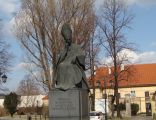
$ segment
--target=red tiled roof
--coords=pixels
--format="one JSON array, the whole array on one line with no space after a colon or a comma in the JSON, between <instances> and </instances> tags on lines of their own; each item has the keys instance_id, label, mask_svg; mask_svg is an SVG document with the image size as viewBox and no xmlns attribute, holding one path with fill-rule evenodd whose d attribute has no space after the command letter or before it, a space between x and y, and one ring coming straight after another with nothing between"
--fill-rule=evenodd
<instances>
[{"instance_id":1,"label":"red tiled roof","mask_svg":"<svg viewBox=\"0 0 156 120\"><path fill-rule=\"evenodd\" d=\"M136 64L138 65L133 65L131 69L131 70L133 74L130 75L128 80L123 80L119 82L119 86L122 87L130 87L147 86L156 86L156 64ZM95 81L93 82L96 83L99 79L102 85L103 87L104 85L104 77L109 75L110 76L105 78L107 81L107 86L111 86L110 85L109 81L114 79L108 74L108 68L104 67L102 67L96 70L96 74L94 78ZM126 65L125 68L126 70Z\"/></svg>"},{"instance_id":2,"label":"red tiled roof","mask_svg":"<svg viewBox=\"0 0 156 120\"><path fill-rule=\"evenodd\" d=\"M138 65L135 65L136 73L134 74L133 81L136 81L136 83L132 82L132 84L137 85L156 85L156 64L142 64Z\"/></svg>"}]
</instances>

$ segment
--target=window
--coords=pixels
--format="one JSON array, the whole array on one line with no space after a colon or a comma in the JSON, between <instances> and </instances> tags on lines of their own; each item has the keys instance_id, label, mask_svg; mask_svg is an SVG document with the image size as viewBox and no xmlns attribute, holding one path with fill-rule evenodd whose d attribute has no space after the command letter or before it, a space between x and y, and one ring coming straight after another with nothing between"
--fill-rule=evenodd
<instances>
[{"instance_id":1,"label":"window","mask_svg":"<svg viewBox=\"0 0 156 120\"><path fill-rule=\"evenodd\" d=\"M149 91L146 91L145 93L145 97L149 97Z\"/></svg>"},{"instance_id":2,"label":"window","mask_svg":"<svg viewBox=\"0 0 156 120\"><path fill-rule=\"evenodd\" d=\"M136 96L135 91L131 91L131 97L135 97Z\"/></svg>"}]
</instances>

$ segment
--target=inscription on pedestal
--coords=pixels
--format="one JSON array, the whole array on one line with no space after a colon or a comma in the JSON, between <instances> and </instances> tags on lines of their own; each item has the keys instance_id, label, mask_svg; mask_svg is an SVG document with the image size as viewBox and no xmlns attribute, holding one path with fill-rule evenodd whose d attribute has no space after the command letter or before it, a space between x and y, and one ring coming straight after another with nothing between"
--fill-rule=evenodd
<instances>
[{"instance_id":1,"label":"inscription on pedestal","mask_svg":"<svg viewBox=\"0 0 156 120\"><path fill-rule=\"evenodd\" d=\"M74 105L70 99L68 98L61 98L61 97L57 99L59 100L54 102L53 110L61 110L59 109L66 110L75 110L76 109L76 105L75 107Z\"/></svg>"},{"instance_id":2,"label":"inscription on pedestal","mask_svg":"<svg viewBox=\"0 0 156 120\"><path fill-rule=\"evenodd\" d=\"M79 100L78 97L79 99L78 95L79 97L79 92L74 90L68 91L63 92L65 91L63 91L55 90L51 92L53 93L49 96L52 102L51 101L49 108L50 106L51 113L50 111L51 115L51 116L55 117L68 116L79 116L80 112L79 108L80 108L79 104Z\"/></svg>"}]
</instances>

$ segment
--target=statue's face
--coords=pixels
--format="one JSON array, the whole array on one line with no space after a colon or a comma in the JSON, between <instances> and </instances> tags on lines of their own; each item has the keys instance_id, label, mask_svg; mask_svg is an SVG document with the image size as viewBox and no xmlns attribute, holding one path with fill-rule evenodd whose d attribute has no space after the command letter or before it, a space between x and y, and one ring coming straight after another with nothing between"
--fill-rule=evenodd
<instances>
[{"instance_id":1,"label":"statue's face","mask_svg":"<svg viewBox=\"0 0 156 120\"><path fill-rule=\"evenodd\" d=\"M70 43L71 43L72 34L70 30L71 29L65 29L62 33L62 34L64 38L65 42Z\"/></svg>"},{"instance_id":2,"label":"statue's face","mask_svg":"<svg viewBox=\"0 0 156 120\"><path fill-rule=\"evenodd\" d=\"M64 24L62 27L62 28L61 32L63 37L64 37L65 42L71 44L72 40L71 42L72 38L72 31L69 25L70 24Z\"/></svg>"}]
</instances>

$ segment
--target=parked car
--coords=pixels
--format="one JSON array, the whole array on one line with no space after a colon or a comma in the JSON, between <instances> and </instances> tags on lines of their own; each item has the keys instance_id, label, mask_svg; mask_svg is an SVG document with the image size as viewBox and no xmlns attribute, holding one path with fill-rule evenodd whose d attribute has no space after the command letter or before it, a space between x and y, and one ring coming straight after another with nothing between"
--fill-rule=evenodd
<instances>
[{"instance_id":1,"label":"parked car","mask_svg":"<svg viewBox=\"0 0 156 120\"><path fill-rule=\"evenodd\" d=\"M90 114L90 120L99 120L100 118L100 112L96 111L91 111Z\"/></svg>"}]
</instances>

